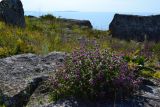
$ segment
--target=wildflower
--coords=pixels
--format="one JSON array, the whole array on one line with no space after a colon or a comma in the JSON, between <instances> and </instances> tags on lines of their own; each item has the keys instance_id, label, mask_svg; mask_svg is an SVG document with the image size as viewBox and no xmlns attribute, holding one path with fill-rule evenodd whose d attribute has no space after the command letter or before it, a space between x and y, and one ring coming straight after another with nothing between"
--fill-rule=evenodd
<instances>
[{"instance_id":1,"label":"wildflower","mask_svg":"<svg viewBox=\"0 0 160 107\"><path fill-rule=\"evenodd\" d=\"M107 51L109 50L101 51L99 47L97 46L97 47L92 49L88 49L84 47L74 51L67 59L64 65L65 71L64 69L65 72L60 74L56 73L56 80L53 80L54 84L53 84L55 88L56 92L63 93L59 95L63 97L62 94L65 95L75 96L90 96L101 97L105 97L107 94L107 92L113 92L113 88L114 89L116 89L114 91L120 91L117 89L119 89L123 90L123 94L124 93L128 92L132 94L132 90L136 88L139 84L139 82L133 71L129 67L128 63L123 59L123 55L117 55L114 53ZM54 93L56 98L57 93ZM78 95L77 95L77 91L78 91ZM68 82L65 81L70 81Z\"/></svg>"}]
</instances>

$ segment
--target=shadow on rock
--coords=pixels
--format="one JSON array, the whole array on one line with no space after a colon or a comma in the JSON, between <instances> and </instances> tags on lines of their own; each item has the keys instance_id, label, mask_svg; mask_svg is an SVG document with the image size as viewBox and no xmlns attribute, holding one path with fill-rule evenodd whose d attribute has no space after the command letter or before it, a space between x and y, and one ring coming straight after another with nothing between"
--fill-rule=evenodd
<instances>
[{"instance_id":1,"label":"shadow on rock","mask_svg":"<svg viewBox=\"0 0 160 107\"><path fill-rule=\"evenodd\" d=\"M22 107L26 106L29 101L29 100L31 96L34 92L44 79L48 78L46 77L40 77L36 78L32 81L34 82L31 82L25 90L23 90L16 95L12 96L14 97L9 97L3 94L2 95L2 104L6 105L8 107L14 107L12 106L17 107Z\"/></svg>"}]
</instances>

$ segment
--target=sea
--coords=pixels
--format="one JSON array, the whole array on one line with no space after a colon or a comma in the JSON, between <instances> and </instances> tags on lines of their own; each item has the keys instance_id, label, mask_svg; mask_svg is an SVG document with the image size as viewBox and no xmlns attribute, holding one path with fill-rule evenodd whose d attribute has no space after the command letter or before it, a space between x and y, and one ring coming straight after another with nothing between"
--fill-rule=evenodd
<instances>
[{"instance_id":1,"label":"sea","mask_svg":"<svg viewBox=\"0 0 160 107\"><path fill-rule=\"evenodd\" d=\"M54 16L62 18L76 19L83 20L89 20L93 26L94 29L101 30L107 30L109 29L109 25L113 19L113 18L116 13L117 12L86 12L70 11L63 11L47 12L43 12L29 11L25 11L25 15L30 15L38 17L44 15L48 14L52 14ZM138 15L145 16L152 15L156 15L159 13L155 13L139 12L118 12L119 14L123 14Z\"/></svg>"}]
</instances>

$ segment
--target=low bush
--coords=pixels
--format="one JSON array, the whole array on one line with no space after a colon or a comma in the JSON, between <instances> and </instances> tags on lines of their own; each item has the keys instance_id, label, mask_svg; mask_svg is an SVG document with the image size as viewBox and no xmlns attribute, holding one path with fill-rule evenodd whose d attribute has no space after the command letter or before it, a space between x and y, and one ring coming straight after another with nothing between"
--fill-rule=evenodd
<instances>
[{"instance_id":1,"label":"low bush","mask_svg":"<svg viewBox=\"0 0 160 107\"><path fill-rule=\"evenodd\" d=\"M50 20L55 20L56 18L56 17L50 14L46 14L48 15L44 15L40 17L41 19Z\"/></svg>"},{"instance_id":2,"label":"low bush","mask_svg":"<svg viewBox=\"0 0 160 107\"><path fill-rule=\"evenodd\" d=\"M157 79L160 79L160 71L156 71L158 72L154 73L153 77Z\"/></svg>"},{"instance_id":3,"label":"low bush","mask_svg":"<svg viewBox=\"0 0 160 107\"><path fill-rule=\"evenodd\" d=\"M117 55L114 53L107 50L101 51L100 50L98 46L95 47L97 48L91 48L89 49L85 47L81 47L80 49L77 49L68 56L67 55L66 60L64 65L61 69L56 72L54 76L50 78L51 84L53 91L51 95L52 100L56 101L57 100L61 98L72 97L73 97L92 100L100 99L104 99L108 98L109 99L114 98L117 96L126 97L132 95L137 88L138 88L140 81L140 80L136 75L134 71L135 70L130 69L127 62L124 60L122 55Z\"/></svg>"}]
</instances>

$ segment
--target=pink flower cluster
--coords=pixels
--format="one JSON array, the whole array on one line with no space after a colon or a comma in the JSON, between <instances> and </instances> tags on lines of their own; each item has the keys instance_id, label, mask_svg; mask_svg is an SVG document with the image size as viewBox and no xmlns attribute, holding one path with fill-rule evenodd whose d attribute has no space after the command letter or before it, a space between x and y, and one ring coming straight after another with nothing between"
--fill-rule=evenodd
<instances>
[{"instance_id":1,"label":"pink flower cluster","mask_svg":"<svg viewBox=\"0 0 160 107\"><path fill-rule=\"evenodd\" d=\"M63 73L60 76L56 76L57 80L55 84L61 84L60 87L55 87L55 90L59 92L63 93L63 95L80 97L87 98L97 98L106 97L111 93L117 92L118 93L126 93L128 96L128 93L133 94L134 90L138 88L140 82L138 78L137 76L136 78L135 72L128 67L128 63L124 60L122 55L117 55L107 50L101 51L98 45L94 47L96 48L90 48L90 49L83 47L72 52L70 56L66 57L65 65ZM124 92L119 92L119 91L123 91Z\"/></svg>"}]
</instances>

